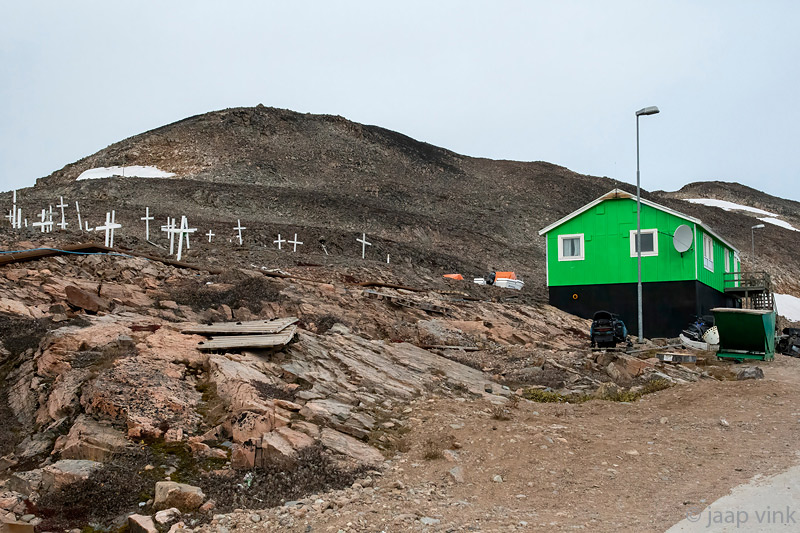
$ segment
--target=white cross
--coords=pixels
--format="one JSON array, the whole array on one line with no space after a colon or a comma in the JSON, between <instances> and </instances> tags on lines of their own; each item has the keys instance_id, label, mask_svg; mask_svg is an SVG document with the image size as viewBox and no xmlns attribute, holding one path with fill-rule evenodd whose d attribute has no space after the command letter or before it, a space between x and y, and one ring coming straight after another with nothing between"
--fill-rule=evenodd
<instances>
[{"instance_id":1,"label":"white cross","mask_svg":"<svg viewBox=\"0 0 800 533\"><path fill-rule=\"evenodd\" d=\"M196 228L188 228L188 222L186 216L182 216L180 228L174 228L171 230L171 234L178 234L178 249L176 258L178 262L182 259L183 245L183 235L187 235L187 250L188 248L188 235L196 231Z\"/></svg>"},{"instance_id":2,"label":"white cross","mask_svg":"<svg viewBox=\"0 0 800 533\"><path fill-rule=\"evenodd\" d=\"M175 228L175 219L168 216L167 221L167 225L161 226L161 230L169 234L170 244L170 251L169 255L174 255L174 240L175 232L173 231Z\"/></svg>"},{"instance_id":3,"label":"white cross","mask_svg":"<svg viewBox=\"0 0 800 533\"><path fill-rule=\"evenodd\" d=\"M146 240L149 241L149 222L150 220L154 220L154 217L150 216L149 213L149 207L146 207L146 212L145 216L140 218L141 220L145 221L146 225Z\"/></svg>"},{"instance_id":4,"label":"white cross","mask_svg":"<svg viewBox=\"0 0 800 533\"><path fill-rule=\"evenodd\" d=\"M44 209L42 209L40 217L42 219L38 222L31 223L33 227L40 227L42 233L47 232L47 227L52 225L51 221L49 222L45 220L47 217L47 211Z\"/></svg>"},{"instance_id":5,"label":"white cross","mask_svg":"<svg viewBox=\"0 0 800 533\"><path fill-rule=\"evenodd\" d=\"M63 232L66 228L68 224L65 220L65 216L64 209L68 205L64 203L63 196L60 196L60 203L55 207L60 208L61 212L61 222L57 224Z\"/></svg>"},{"instance_id":6,"label":"white cross","mask_svg":"<svg viewBox=\"0 0 800 533\"><path fill-rule=\"evenodd\" d=\"M208 242L211 243L212 241L212 237L216 235L211 231L213 230L209 230L207 234L205 234L208 238Z\"/></svg>"},{"instance_id":7,"label":"white cross","mask_svg":"<svg viewBox=\"0 0 800 533\"><path fill-rule=\"evenodd\" d=\"M4 217L7 218L12 225L12 227L14 227L14 223L15 213L13 209L9 211L9 213Z\"/></svg>"},{"instance_id":8,"label":"white cross","mask_svg":"<svg viewBox=\"0 0 800 533\"><path fill-rule=\"evenodd\" d=\"M278 234L278 239L273 242L278 245L278 249L281 250L282 248L282 244L283 242L287 242L286 240L281 238L281 234Z\"/></svg>"},{"instance_id":9,"label":"white cross","mask_svg":"<svg viewBox=\"0 0 800 533\"><path fill-rule=\"evenodd\" d=\"M21 221L18 216L17 201L17 193L15 189L13 192L13 213L14 217L11 221L13 228L21 228Z\"/></svg>"},{"instance_id":10,"label":"white cross","mask_svg":"<svg viewBox=\"0 0 800 533\"><path fill-rule=\"evenodd\" d=\"M53 228L53 207L51 204L49 207L48 221L49 223L47 232L52 232Z\"/></svg>"},{"instance_id":11,"label":"white cross","mask_svg":"<svg viewBox=\"0 0 800 533\"><path fill-rule=\"evenodd\" d=\"M115 218L115 210L112 210L111 215L110 241L110 245L109 246L113 248L114 242L114 238L115 228L121 228L121 225L117 224Z\"/></svg>"},{"instance_id":12,"label":"white cross","mask_svg":"<svg viewBox=\"0 0 800 533\"><path fill-rule=\"evenodd\" d=\"M294 240L290 240L286 242L289 244L293 244L293 252L296 252L297 246L303 244L303 242L297 240L297 235L295 232L294 236Z\"/></svg>"},{"instance_id":13,"label":"white cross","mask_svg":"<svg viewBox=\"0 0 800 533\"><path fill-rule=\"evenodd\" d=\"M77 201L76 200L75 204L78 221L78 227L82 232L83 228L79 207L79 205ZM88 230L88 225L87 227L87 232Z\"/></svg>"},{"instance_id":14,"label":"white cross","mask_svg":"<svg viewBox=\"0 0 800 533\"><path fill-rule=\"evenodd\" d=\"M17 211L16 228L22 228L22 209L18 207Z\"/></svg>"},{"instance_id":15,"label":"white cross","mask_svg":"<svg viewBox=\"0 0 800 533\"><path fill-rule=\"evenodd\" d=\"M366 241L366 237L364 232L362 235L362 239L356 239L358 243L359 242L362 243L362 259L366 258L365 257L365 250L367 245L372 245L372 244Z\"/></svg>"},{"instance_id":16,"label":"white cross","mask_svg":"<svg viewBox=\"0 0 800 533\"><path fill-rule=\"evenodd\" d=\"M241 246L243 241L242 238L242 230L246 229L246 227L242 227L239 219L237 219L237 225L234 229L238 231L238 235L239 243Z\"/></svg>"},{"instance_id":17,"label":"white cross","mask_svg":"<svg viewBox=\"0 0 800 533\"><path fill-rule=\"evenodd\" d=\"M106 220L105 224L94 228L95 231L105 231L105 246L108 247L113 248L113 233L114 229L121 228L122 226L114 222L113 211L111 213L107 212L106 215Z\"/></svg>"}]
</instances>

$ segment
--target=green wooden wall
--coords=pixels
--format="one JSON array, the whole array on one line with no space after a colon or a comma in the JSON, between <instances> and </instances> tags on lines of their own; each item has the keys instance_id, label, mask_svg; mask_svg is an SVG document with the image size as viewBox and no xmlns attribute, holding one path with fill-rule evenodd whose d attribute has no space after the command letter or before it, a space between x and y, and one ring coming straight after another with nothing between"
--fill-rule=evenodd
<instances>
[{"instance_id":1,"label":"green wooden wall","mask_svg":"<svg viewBox=\"0 0 800 533\"><path fill-rule=\"evenodd\" d=\"M632 199L608 199L550 231L547 235L548 273L548 286L556 286L619 283L635 283L637 279L637 258L630 255L630 230L636 230L636 201ZM733 252L714 238L714 273L704 269L703 254L703 229L691 222L670 213L642 204L641 225L642 230L658 228L658 256L642 257L642 282L684 281L696 279L718 290L722 290L724 266L724 253L730 253L730 269L734 269ZM584 260L558 261L558 235L584 234ZM671 237L680 224L686 224L696 232L696 238L691 249L681 254L674 249Z\"/></svg>"}]
</instances>

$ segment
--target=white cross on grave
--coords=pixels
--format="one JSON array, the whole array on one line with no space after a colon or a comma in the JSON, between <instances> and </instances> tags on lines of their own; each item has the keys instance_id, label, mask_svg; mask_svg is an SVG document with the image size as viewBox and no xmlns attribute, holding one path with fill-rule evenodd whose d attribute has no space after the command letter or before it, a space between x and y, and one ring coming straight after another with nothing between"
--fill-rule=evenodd
<instances>
[{"instance_id":1,"label":"white cross on grave","mask_svg":"<svg viewBox=\"0 0 800 533\"><path fill-rule=\"evenodd\" d=\"M12 228L20 228L21 226L19 219L17 216L18 211L17 210L17 193L15 189L13 192L13 213L15 218L11 220L12 224Z\"/></svg>"},{"instance_id":2,"label":"white cross on grave","mask_svg":"<svg viewBox=\"0 0 800 533\"><path fill-rule=\"evenodd\" d=\"M51 205L49 206L48 221L49 223L47 231L52 233L53 229L53 206Z\"/></svg>"},{"instance_id":3,"label":"white cross on grave","mask_svg":"<svg viewBox=\"0 0 800 533\"><path fill-rule=\"evenodd\" d=\"M188 235L196 231L196 228L188 228L188 222L186 216L182 216L180 228L174 228L170 231L174 234L177 233L178 235L178 249L176 258L178 262L182 259L183 246L183 236L186 235L187 239L187 250L188 248Z\"/></svg>"},{"instance_id":4,"label":"white cross on grave","mask_svg":"<svg viewBox=\"0 0 800 533\"><path fill-rule=\"evenodd\" d=\"M154 217L150 216L149 211L149 207L146 207L146 212L145 216L140 218L141 220L145 221L146 227L146 240L149 241L149 222L150 220L154 220Z\"/></svg>"},{"instance_id":5,"label":"white cross on grave","mask_svg":"<svg viewBox=\"0 0 800 533\"><path fill-rule=\"evenodd\" d=\"M281 238L281 234L278 234L278 239L273 242L278 245L278 249L281 250L282 248L282 243L287 242L286 240Z\"/></svg>"},{"instance_id":6,"label":"white cross on grave","mask_svg":"<svg viewBox=\"0 0 800 533\"><path fill-rule=\"evenodd\" d=\"M212 237L216 235L211 231L213 230L209 230L207 234L205 234L208 238L208 242L211 243L212 241Z\"/></svg>"},{"instance_id":7,"label":"white cross on grave","mask_svg":"<svg viewBox=\"0 0 800 533\"><path fill-rule=\"evenodd\" d=\"M95 231L105 231L105 246L113 249L113 242L114 230L123 227L114 221L114 216L115 214L113 210L111 213L107 212L105 225L94 227Z\"/></svg>"},{"instance_id":8,"label":"white cross on grave","mask_svg":"<svg viewBox=\"0 0 800 533\"><path fill-rule=\"evenodd\" d=\"M65 214L64 209L68 205L64 203L63 196L60 197L60 203L55 207L60 208L61 212L61 222L57 224L62 231L66 229L66 227L68 224L65 220Z\"/></svg>"},{"instance_id":9,"label":"white cross on grave","mask_svg":"<svg viewBox=\"0 0 800 533\"><path fill-rule=\"evenodd\" d=\"M166 225L161 226L161 231L165 232L168 234L170 241L170 251L169 255L174 255L174 237L175 233L173 231L175 228L175 219L171 218L168 216Z\"/></svg>"},{"instance_id":10,"label":"white cross on grave","mask_svg":"<svg viewBox=\"0 0 800 533\"><path fill-rule=\"evenodd\" d=\"M17 211L16 224L16 228L22 228L22 209L18 207Z\"/></svg>"},{"instance_id":11,"label":"white cross on grave","mask_svg":"<svg viewBox=\"0 0 800 533\"><path fill-rule=\"evenodd\" d=\"M76 211L78 222L78 229L83 232L83 228L81 218L78 201L75 202Z\"/></svg>"},{"instance_id":12,"label":"white cross on grave","mask_svg":"<svg viewBox=\"0 0 800 533\"><path fill-rule=\"evenodd\" d=\"M356 239L358 243L359 242L362 243L362 259L365 259L365 250L367 245L371 246L372 244L366 241L366 237L364 232L361 239Z\"/></svg>"},{"instance_id":13,"label":"white cross on grave","mask_svg":"<svg viewBox=\"0 0 800 533\"><path fill-rule=\"evenodd\" d=\"M293 244L293 252L296 252L297 246L303 244L303 242L297 240L297 235L295 232L294 236L294 240L290 240L286 242L289 244Z\"/></svg>"},{"instance_id":14,"label":"white cross on grave","mask_svg":"<svg viewBox=\"0 0 800 533\"><path fill-rule=\"evenodd\" d=\"M46 221L47 213L45 209L42 209L40 217L42 219L38 222L31 223L33 227L40 227L42 233L46 232L46 230L47 226L52 223Z\"/></svg>"},{"instance_id":15,"label":"white cross on grave","mask_svg":"<svg viewBox=\"0 0 800 533\"><path fill-rule=\"evenodd\" d=\"M121 225L117 224L115 218L115 210L112 210L111 214L111 218L110 241L110 247L113 247L115 230L117 228L121 228Z\"/></svg>"},{"instance_id":16,"label":"white cross on grave","mask_svg":"<svg viewBox=\"0 0 800 533\"><path fill-rule=\"evenodd\" d=\"M9 213L4 217L7 218L12 225L13 228L14 226L15 213L13 209L9 211Z\"/></svg>"},{"instance_id":17,"label":"white cross on grave","mask_svg":"<svg viewBox=\"0 0 800 533\"><path fill-rule=\"evenodd\" d=\"M241 224L240 219L237 219L237 225L234 229L238 231L238 235L239 243L241 246L243 242L242 237L242 230L247 229L246 227L242 227Z\"/></svg>"}]
</instances>

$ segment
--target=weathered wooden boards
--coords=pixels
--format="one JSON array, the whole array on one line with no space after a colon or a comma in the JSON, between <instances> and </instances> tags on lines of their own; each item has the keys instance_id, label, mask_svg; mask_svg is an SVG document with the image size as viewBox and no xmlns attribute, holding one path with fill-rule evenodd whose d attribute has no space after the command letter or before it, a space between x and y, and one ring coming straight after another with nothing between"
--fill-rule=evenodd
<instances>
[{"instance_id":1,"label":"weathered wooden boards","mask_svg":"<svg viewBox=\"0 0 800 533\"><path fill-rule=\"evenodd\" d=\"M295 317L288 317L279 319L267 320L232 322L222 322L210 324L203 324L191 326L181 331L185 334L192 334L211 335L215 334L228 335L277 334L295 323L299 320Z\"/></svg>"},{"instance_id":2,"label":"weathered wooden boards","mask_svg":"<svg viewBox=\"0 0 800 533\"><path fill-rule=\"evenodd\" d=\"M239 322L227 322L193 326L184 329L181 333L211 336L210 340L198 342L198 349L205 351L235 350L248 348L253 349L265 349L278 347L286 345L293 339L297 329L296 322L299 320L295 317L288 317L279 319Z\"/></svg>"}]
</instances>

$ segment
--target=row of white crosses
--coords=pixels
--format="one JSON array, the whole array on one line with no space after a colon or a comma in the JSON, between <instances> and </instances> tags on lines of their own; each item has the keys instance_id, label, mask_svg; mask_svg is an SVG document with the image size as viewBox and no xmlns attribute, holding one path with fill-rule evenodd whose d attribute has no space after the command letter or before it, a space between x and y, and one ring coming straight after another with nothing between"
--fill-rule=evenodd
<instances>
[{"instance_id":1,"label":"row of white crosses","mask_svg":"<svg viewBox=\"0 0 800 533\"><path fill-rule=\"evenodd\" d=\"M161 230L169 234L170 244L170 255L175 255L175 236L178 235L177 261L181 260L183 252L183 242L185 236L186 250L190 249L189 235L197 231L197 228L188 228L187 216L182 216L179 228L174 218L167 217L167 225L161 226ZM82 222L79 204L76 200L75 206L78 222L78 228L82 231L105 231L105 246L114 247L114 231L122 227L115 219L115 210L106 213L105 224L95 227L90 227L88 221L85 221L85 230ZM70 224L66 221L65 210L68 206L61 195L57 206L61 211L61 221L55 225L53 220L53 206L41 210L40 221L32 223L32 226L40 228L41 232L52 232L56 225L63 231ZM6 217L11 223L13 228L23 228L22 209L17 207L17 193L13 190L13 206ZM274 242L280 251L284 242L292 246L292 253L297 252L297 247L304 244L295 232L294 238L289 240L283 239L280 233ZM145 224L145 239L150 242L150 221L154 219L147 206L145 216L140 218ZM241 225L241 220L237 218L237 225L233 228L237 233L239 245L243 244L242 230L248 229ZM366 255L366 246L373 246L366 239L366 234L362 232L362 237L355 240L362 244L362 260ZM210 244L215 235L211 229L205 234ZM23 226L28 227L26 218ZM323 246L324 252L328 255L327 249ZM387 264L390 257L387 253Z\"/></svg>"}]
</instances>

